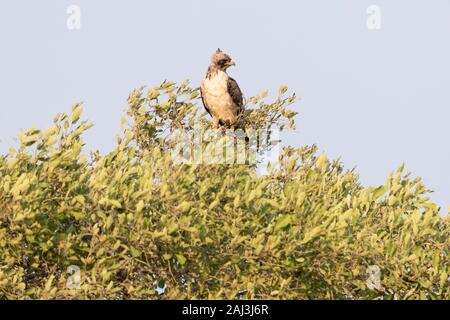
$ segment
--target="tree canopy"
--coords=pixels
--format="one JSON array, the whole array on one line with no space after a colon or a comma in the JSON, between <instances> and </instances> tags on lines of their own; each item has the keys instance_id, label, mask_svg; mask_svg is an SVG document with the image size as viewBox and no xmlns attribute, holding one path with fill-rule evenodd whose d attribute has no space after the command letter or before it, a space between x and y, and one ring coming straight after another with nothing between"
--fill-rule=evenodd
<instances>
[{"instance_id":1,"label":"tree canopy","mask_svg":"<svg viewBox=\"0 0 450 320\"><path fill-rule=\"evenodd\" d=\"M0 298L7 299L239 299L450 299L449 274L450 221L428 197L429 190L402 167L390 174L384 185L363 187L355 171L346 169L340 161L328 159L315 145L283 149L278 162L270 166L265 175L257 174L257 164L198 164L174 162L170 134L175 128L191 132L195 125L209 126L207 115L202 110L198 89L191 88L188 82L178 84L166 81L158 87L136 89L128 97L128 107L114 150L105 155L84 150L82 136L92 125L81 118L83 105L76 103L71 112L57 115L52 126L46 130L30 129L19 136L20 146L0 158ZM283 85L274 101L268 102L267 92L247 99L245 118L246 126L256 129L294 127L295 112L288 107L296 101L295 95L289 95ZM80 278L73 278L78 269Z\"/></svg>"}]
</instances>

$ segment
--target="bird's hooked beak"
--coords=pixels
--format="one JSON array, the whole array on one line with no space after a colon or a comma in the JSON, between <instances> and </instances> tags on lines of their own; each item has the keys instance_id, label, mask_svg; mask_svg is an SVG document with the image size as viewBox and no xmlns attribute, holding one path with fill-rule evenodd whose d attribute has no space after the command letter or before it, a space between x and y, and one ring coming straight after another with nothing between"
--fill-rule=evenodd
<instances>
[{"instance_id":1,"label":"bird's hooked beak","mask_svg":"<svg viewBox=\"0 0 450 320\"><path fill-rule=\"evenodd\" d=\"M236 65L234 61L233 60L229 60L226 64L227 67L234 66Z\"/></svg>"}]
</instances>

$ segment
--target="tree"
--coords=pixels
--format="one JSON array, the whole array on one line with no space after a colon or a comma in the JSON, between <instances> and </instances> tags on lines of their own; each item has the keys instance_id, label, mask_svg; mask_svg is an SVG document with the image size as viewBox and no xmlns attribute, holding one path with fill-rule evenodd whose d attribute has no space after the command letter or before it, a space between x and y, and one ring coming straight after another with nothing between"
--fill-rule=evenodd
<instances>
[{"instance_id":1,"label":"tree","mask_svg":"<svg viewBox=\"0 0 450 320\"><path fill-rule=\"evenodd\" d=\"M0 297L8 299L34 298L205 299L215 298L288 299L449 299L449 261L450 229L448 216L439 216L439 209L427 196L428 191L419 178L414 178L401 167L389 176L383 186L362 187L354 170L346 170L342 163L317 152L317 146L284 149L277 164L271 165L266 175L257 175L256 164L206 164L175 163L170 151L173 145L170 133L177 128L192 133L196 123L208 128L206 114L199 111L199 92L188 85L165 82L159 87L135 90L128 98L129 108L114 150L105 156L97 152L84 153L82 135L92 124L81 120L82 106L77 103L70 113L56 116L52 127L44 131L32 129L19 135L21 146L0 158ZM247 99L246 128L254 128L294 126L295 112L286 108L295 101L295 96L286 96L287 88L282 86L274 103L265 103L267 93ZM74 279L67 269L81 271L79 289L72 287Z\"/></svg>"}]
</instances>

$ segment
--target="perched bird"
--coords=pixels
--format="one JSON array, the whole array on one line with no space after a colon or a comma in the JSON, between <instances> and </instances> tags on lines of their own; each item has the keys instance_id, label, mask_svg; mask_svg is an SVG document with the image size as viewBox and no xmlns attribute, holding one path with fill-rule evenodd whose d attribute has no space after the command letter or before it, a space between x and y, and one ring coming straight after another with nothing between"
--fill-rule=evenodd
<instances>
[{"instance_id":1,"label":"perched bird","mask_svg":"<svg viewBox=\"0 0 450 320\"><path fill-rule=\"evenodd\" d=\"M219 126L237 126L244 109L243 95L236 81L227 75L227 69L231 66L235 65L234 61L226 54L219 49L213 55L205 78L202 82L200 88L203 105L212 118L212 127L216 128Z\"/></svg>"}]
</instances>

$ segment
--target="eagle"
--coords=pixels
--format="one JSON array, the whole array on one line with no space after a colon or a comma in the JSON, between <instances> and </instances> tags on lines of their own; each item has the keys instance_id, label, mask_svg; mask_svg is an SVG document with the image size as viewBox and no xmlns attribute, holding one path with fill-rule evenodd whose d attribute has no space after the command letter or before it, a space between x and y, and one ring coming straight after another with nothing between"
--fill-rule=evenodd
<instances>
[{"instance_id":1,"label":"eagle","mask_svg":"<svg viewBox=\"0 0 450 320\"><path fill-rule=\"evenodd\" d=\"M205 108L212 118L212 127L217 128L220 126L238 126L244 109L243 95L236 81L227 74L227 69L231 66L235 66L235 63L229 55L218 49L212 56L211 61L205 77L202 81L200 89L202 101Z\"/></svg>"}]
</instances>

